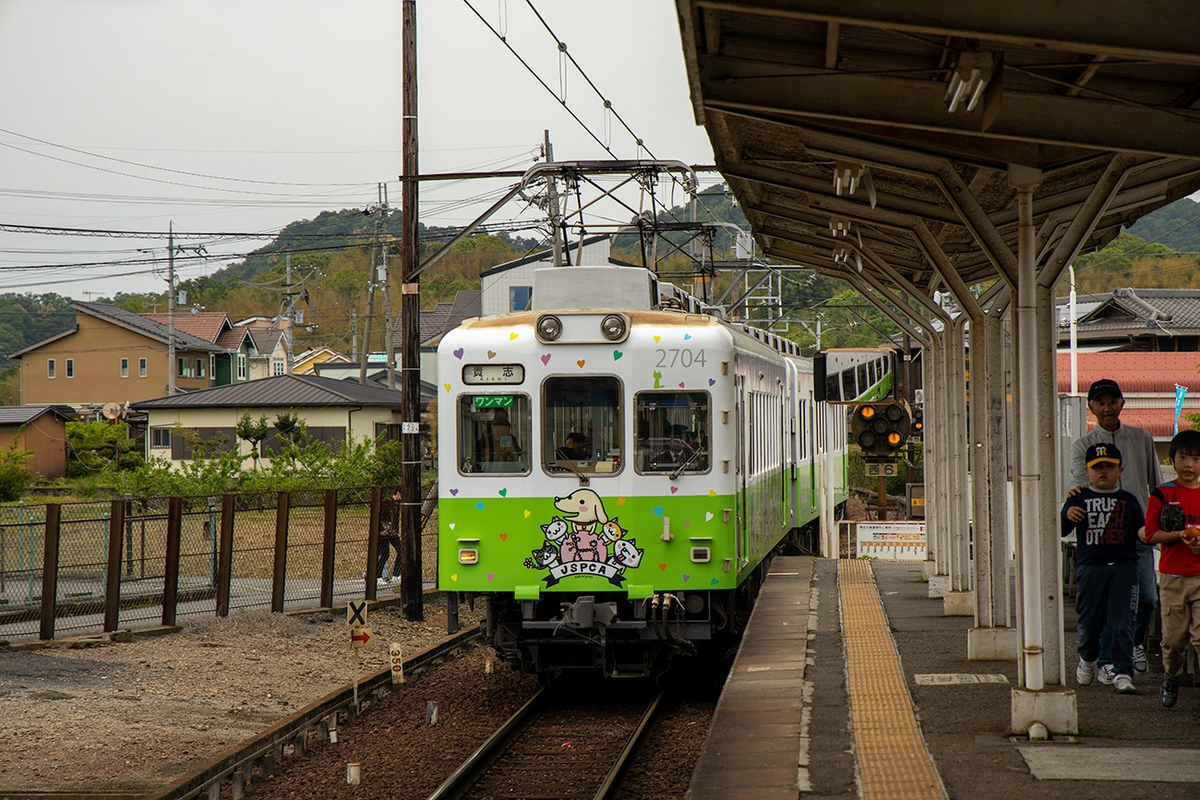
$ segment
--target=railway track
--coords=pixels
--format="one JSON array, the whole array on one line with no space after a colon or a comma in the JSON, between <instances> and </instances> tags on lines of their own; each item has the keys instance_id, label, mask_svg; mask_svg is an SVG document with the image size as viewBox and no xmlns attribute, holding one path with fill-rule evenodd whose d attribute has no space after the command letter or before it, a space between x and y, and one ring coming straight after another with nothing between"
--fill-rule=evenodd
<instances>
[{"instance_id":1,"label":"railway track","mask_svg":"<svg viewBox=\"0 0 1200 800\"><path fill-rule=\"evenodd\" d=\"M391 679L390 667L360 679L357 686L357 706L355 686L348 685L311 704L252 738L221 753L195 770L147 796L144 800L181 800L228 797L239 800L244 797L251 776L270 776L286 756L302 757L310 744L322 741L336 742L338 725L356 717L372 702L383 697L388 692ZM478 628L472 628L446 638L404 660L404 672L410 676L437 664L451 654L479 639Z\"/></svg>"},{"instance_id":2,"label":"railway track","mask_svg":"<svg viewBox=\"0 0 1200 800\"><path fill-rule=\"evenodd\" d=\"M469 800L473 798L583 798L601 800L615 796L623 774L662 701L665 692L646 689L615 699L610 692L559 687L540 691L484 743L432 794L428 800Z\"/></svg>"}]
</instances>

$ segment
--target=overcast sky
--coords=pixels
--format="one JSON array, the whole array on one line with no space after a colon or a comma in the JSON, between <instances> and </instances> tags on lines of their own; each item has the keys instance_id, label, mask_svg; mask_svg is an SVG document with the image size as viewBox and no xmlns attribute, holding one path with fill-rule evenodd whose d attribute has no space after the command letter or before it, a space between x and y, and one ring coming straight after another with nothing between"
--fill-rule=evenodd
<instances>
[{"instance_id":1,"label":"overcast sky","mask_svg":"<svg viewBox=\"0 0 1200 800\"><path fill-rule=\"evenodd\" d=\"M390 202L398 206L401 163L401 0L0 0L0 224L159 233L151 239L65 237L0 231L0 291L52 291L79 299L125 291L163 291L166 278L144 260L164 253L168 223L181 232L268 232L325 210L364 207L376 201L378 182L388 181ZM536 157L544 129L550 129L556 161L610 157L461 0L417 0L420 172L526 168ZM694 123L673 2L662 0L536 0L534 7L655 158L711 165L712 151L704 131ZM524 0L469 0L551 88L619 158L647 157L574 68L563 63L553 38ZM430 226L468 223L483 206L463 202L503 189L501 181L422 186L420 220ZM212 272L266 240L207 243L208 253L226 257L180 267L180 279ZM514 203L501 218L536 221L537 214ZM132 261L84 268L80 263Z\"/></svg>"}]
</instances>

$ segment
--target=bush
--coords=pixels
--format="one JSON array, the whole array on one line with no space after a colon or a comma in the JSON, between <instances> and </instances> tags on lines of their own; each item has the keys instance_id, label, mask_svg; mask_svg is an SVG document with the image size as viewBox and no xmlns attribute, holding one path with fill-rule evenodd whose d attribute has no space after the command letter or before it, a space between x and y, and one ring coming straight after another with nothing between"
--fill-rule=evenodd
<instances>
[{"instance_id":1,"label":"bush","mask_svg":"<svg viewBox=\"0 0 1200 800\"><path fill-rule=\"evenodd\" d=\"M33 482L34 477L28 470L26 464L33 452L26 450L18 450L16 436L12 443L6 451L0 451L0 500L8 502L19 500Z\"/></svg>"}]
</instances>

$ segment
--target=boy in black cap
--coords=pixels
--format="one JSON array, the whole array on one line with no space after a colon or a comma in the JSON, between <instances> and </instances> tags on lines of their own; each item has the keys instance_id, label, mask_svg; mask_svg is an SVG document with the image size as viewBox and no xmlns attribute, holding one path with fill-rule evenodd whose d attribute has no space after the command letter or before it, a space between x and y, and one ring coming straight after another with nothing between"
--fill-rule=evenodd
<instances>
[{"instance_id":1,"label":"boy in black cap","mask_svg":"<svg viewBox=\"0 0 1200 800\"><path fill-rule=\"evenodd\" d=\"M1085 452L1092 445L1106 443L1115 446L1122 454L1123 473L1116 486L1136 496L1143 511L1148 506L1150 490L1163 482L1162 475L1151 434L1143 428L1122 423L1119 419L1126 401L1116 380L1101 378L1092 383L1087 394L1087 406L1098 423L1082 437L1073 443L1067 487L1085 487L1089 481L1085 468ZM1140 542L1137 546L1139 595L1134 624L1134 670L1146 673L1148 666L1144 644L1156 607L1158 590L1155 577L1153 548ZM1101 683L1112 685L1116 674L1111 657L1112 632L1106 628L1101 634L1098 679Z\"/></svg>"},{"instance_id":2,"label":"boy in black cap","mask_svg":"<svg viewBox=\"0 0 1200 800\"><path fill-rule=\"evenodd\" d=\"M1115 675L1114 686L1118 693L1133 693L1133 618L1138 599L1137 562L1138 531L1145 522L1140 502L1130 492L1117 488L1122 471L1120 451L1113 444L1099 443L1088 447L1085 457L1089 486L1069 497L1062 510L1062 532L1064 536L1075 531L1077 540L1076 607L1078 614L1078 651L1080 660L1075 674L1080 686L1091 684L1096 675L1101 631L1107 622L1113 638L1111 653Z\"/></svg>"}]
</instances>

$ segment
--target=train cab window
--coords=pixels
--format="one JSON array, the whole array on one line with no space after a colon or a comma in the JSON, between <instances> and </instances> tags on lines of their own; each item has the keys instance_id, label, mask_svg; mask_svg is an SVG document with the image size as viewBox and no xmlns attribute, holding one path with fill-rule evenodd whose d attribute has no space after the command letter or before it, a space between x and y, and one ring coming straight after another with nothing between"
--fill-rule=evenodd
<instances>
[{"instance_id":1,"label":"train cab window","mask_svg":"<svg viewBox=\"0 0 1200 800\"><path fill-rule=\"evenodd\" d=\"M710 463L710 426L709 395L705 392L643 392L636 395L635 470L643 473L708 472Z\"/></svg>"},{"instance_id":2,"label":"train cab window","mask_svg":"<svg viewBox=\"0 0 1200 800\"><path fill-rule=\"evenodd\" d=\"M542 460L544 469L549 473L558 475L583 474L610 474L619 472L623 465L622 432L621 385L615 377L555 377L547 378L543 384Z\"/></svg>"},{"instance_id":3,"label":"train cab window","mask_svg":"<svg viewBox=\"0 0 1200 800\"><path fill-rule=\"evenodd\" d=\"M527 474L530 470L531 415L529 397L522 394L496 395L476 395L464 394L459 397L458 430L458 461L460 473L480 473Z\"/></svg>"},{"instance_id":4,"label":"train cab window","mask_svg":"<svg viewBox=\"0 0 1200 800\"><path fill-rule=\"evenodd\" d=\"M841 400L852 400L858 397L859 394L856 383L854 370L846 369L841 373L842 383L842 390L840 396Z\"/></svg>"}]
</instances>

